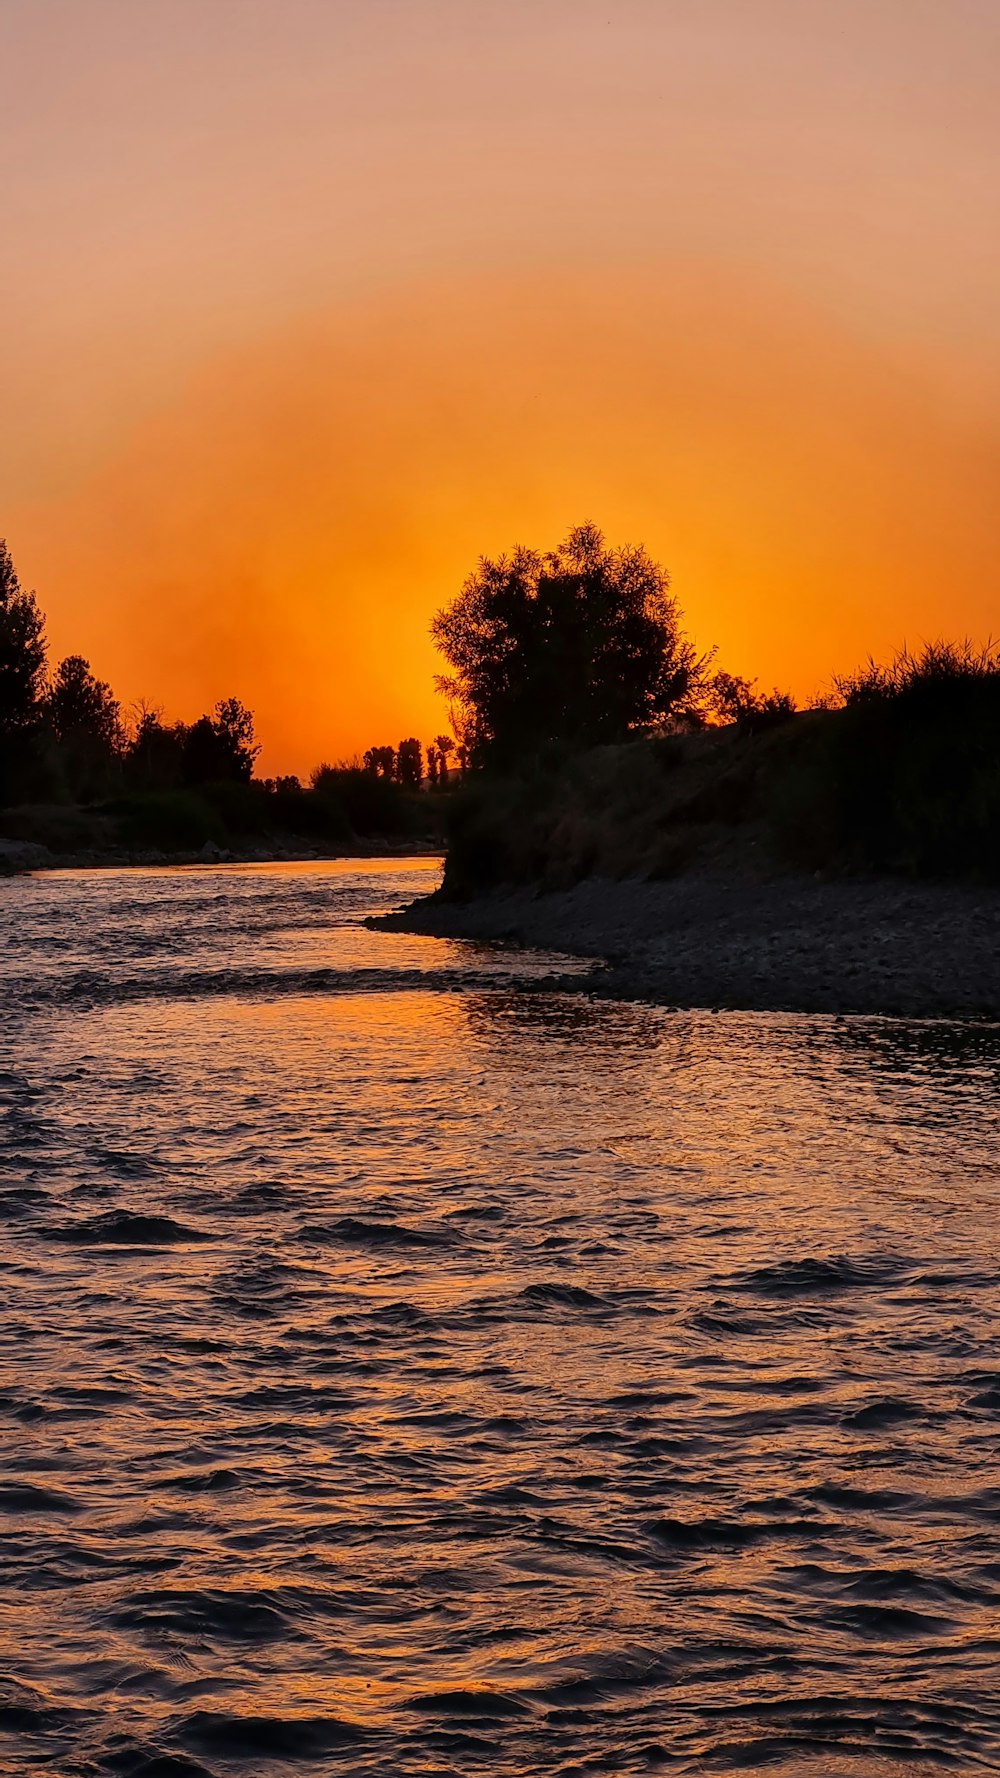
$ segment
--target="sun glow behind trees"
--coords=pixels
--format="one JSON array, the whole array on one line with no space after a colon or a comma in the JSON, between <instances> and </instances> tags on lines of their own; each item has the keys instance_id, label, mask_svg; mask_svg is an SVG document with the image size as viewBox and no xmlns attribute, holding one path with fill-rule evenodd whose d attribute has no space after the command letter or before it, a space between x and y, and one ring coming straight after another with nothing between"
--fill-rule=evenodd
<instances>
[{"instance_id":1,"label":"sun glow behind trees","mask_svg":"<svg viewBox=\"0 0 1000 1778\"><path fill-rule=\"evenodd\" d=\"M2 528L48 613L54 652L83 651L129 702L154 695L189 721L234 683L259 714L266 772L305 771L328 748L348 755L378 736L430 735L443 725L427 623L481 552L493 558L517 538L562 536L582 512L666 562L696 644L808 697L824 674L910 638L989 630L997 542L996 145L997 12L971 0L941 10L898 1L803 7L798 0L621 0L611 12L582 0L330 4L73 4L11 0L0 19L0 57L9 76L0 139L14 178L4 246L17 271L0 294Z\"/></svg>"}]
</instances>

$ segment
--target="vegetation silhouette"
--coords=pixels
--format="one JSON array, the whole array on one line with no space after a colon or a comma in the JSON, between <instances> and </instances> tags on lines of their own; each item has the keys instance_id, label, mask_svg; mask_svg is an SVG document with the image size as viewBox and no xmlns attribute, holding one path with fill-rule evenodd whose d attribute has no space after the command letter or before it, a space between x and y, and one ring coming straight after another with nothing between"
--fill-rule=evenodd
<instances>
[{"instance_id":1,"label":"vegetation silhouette","mask_svg":"<svg viewBox=\"0 0 1000 1778\"><path fill-rule=\"evenodd\" d=\"M114 781L116 768L125 751L126 743L119 704L108 684L96 678L83 656L71 655L58 665L45 699L44 713L48 728L57 745L59 766L70 793L79 801L105 794Z\"/></svg>"},{"instance_id":2,"label":"vegetation silhouette","mask_svg":"<svg viewBox=\"0 0 1000 1778\"><path fill-rule=\"evenodd\" d=\"M833 694L837 704L788 771L777 812L787 847L802 862L854 871L899 873L912 876L962 876L1000 880L1000 650L996 645L936 640L914 653L905 648L885 665L869 659L859 671L834 680Z\"/></svg>"},{"instance_id":3,"label":"vegetation silhouette","mask_svg":"<svg viewBox=\"0 0 1000 1778\"><path fill-rule=\"evenodd\" d=\"M609 549L596 525L574 527L560 547L545 554L520 546L509 556L482 558L454 601L435 614L431 632L451 671L437 682L458 710L458 727L474 763L506 768L558 745L578 748L622 740L694 705L709 663L682 633L677 602L670 596L668 574L640 548Z\"/></svg>"},{"instance_id":4,"label":"vegetation silhouette","mask_svg":"<svg viewBox=\"0 0 1000 1778\"><path fill-rule=\"evenodd\" d=\"M261 780L254 775L260 749L252 711L236 696L226 697L192 723L167 722L160 708L143 700L128 712L80 654L67 656L48 676L44 618L34 594L22 589L8 548L0 545L0 838L41 842L57 852L114 846L171 853L221 849L258 843L300 845L303 841L330 851L376 842L440 840L442 812L424 796L423 748L413 735L393 747L370 749L364 760L318 767L308 788L293 776Z\"/></svg>"},{"instance_id":5,"label":"vegetation silhouette","mask_svg":"<svg viewBox=\"0 0 1000 1778\"><path fill-rule=\"evenodd\" d=\"M46 647L44 637L44 620L34 593L22 588L5 541L0 538L0 736L18 736L31 729L38 719L45 690Z\"/></svg>"},{"instance_id":6,"label":"vegetation silhouette","mask_svg":"<svg viewBox=\"0 0 1000 1778\"><path fill-rule=\"evenodd\" d=\"M14 794L33 783L38 764L42 710L46 685L46 650L43 618L34 593L21 587L7 544L0 538L0 802L9 801Z\"/></svg>"},{"instance_id":7,"label":"vegetation silhouette","mask_svg":"<svg viewBox=\"0 0 1000 1778\"><path fill-rule=\"evenodd\" d=\"M791 695L776 689L766 694L757 691L755 682L725 671L717 671L707 682L699 715L712 716L721 724L738 724L747 729L760 729L795 714L796 704Z\"/></svg>"},{"instance_id":8,"label":"vegetation silhouette","mask_svg":"<svg viewBox=\"0 0 1000 1778\"><path fill-rule=\"evenodd\" d=\"M423 752L420 741L415 737L410 737L400 741L396 751L397 775L399 783L412 790L418 790L423 780Z\"/></svg>"},{"instance_id":9,"label":"vegetation silhouette","mask_svg":"<svg viewBox=\"0 0 1000 1778\"><path fill-rule=\"evenodd\" d=\"M160 708L143 702L127 711L82 655L70 654L48 674L44 616L0 541L0 839L39 840L59 853L116 846L168 852L305 843L327 850L440 841L448 825L447 893L464 894L503 880L564 884L589 874L664 876L709 859L743 870L752 852L780 869L1000 879L1000 646L936 641L833 679L828 697L800 713L789 695L712 666L683 632L666 573L640 548L609 549L597 527L583 524L549 554L520 548L494 561L483 557L455 600L434 617L432 631L451 671L438 683L452 701L452 733L371 746L361 757L318 766L305 786L295 777L259 779L254 713L233 695L190 723L166 721Z\"/></svg>"},{"instance_id":10,"label":"vegetation silhouette","mask_svg":"<svg viewBox=\"0 0 1000 1778\"><path fill-rule=\"evenodd\" d=\"M746 876L802 869L825 876L873 875L1000 882L1000 650L938 641L838 679L824 703L800 713L755 711L729 724L570 752L515 770L474 778L454 805L450 821L445 893L461 898L502 882L529 882L562 889L588 876L661 878L700 868Z\"/></svg>"}]
</instances>

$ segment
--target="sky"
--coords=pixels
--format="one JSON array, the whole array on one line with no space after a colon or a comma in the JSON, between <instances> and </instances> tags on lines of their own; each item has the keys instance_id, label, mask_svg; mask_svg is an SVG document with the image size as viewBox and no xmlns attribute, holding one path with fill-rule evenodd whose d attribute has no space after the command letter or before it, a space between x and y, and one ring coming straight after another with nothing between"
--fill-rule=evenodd
<instances>
[{"instance_id":1,"label":"sky","mask_svg":"<svg viewBox=\"0 0 1000 1778\"><path fill-rule=\"evenodd\" d=\"M1000 112L1000 7L988 0L340 0L0 0L0 194L5 274L0 283L0 531L47 614L52 658L80 651L127 703L142 697L185 720L233 692L255 709L266 771L294 771L446 725L428 624L484 553L555 545L575 522L594 520L613 543L643 543L667 568L688 629L727 668L809 697L866 656L942 634L984 637L994 628L1000 516Z\"/></svg>"}]
</instances>

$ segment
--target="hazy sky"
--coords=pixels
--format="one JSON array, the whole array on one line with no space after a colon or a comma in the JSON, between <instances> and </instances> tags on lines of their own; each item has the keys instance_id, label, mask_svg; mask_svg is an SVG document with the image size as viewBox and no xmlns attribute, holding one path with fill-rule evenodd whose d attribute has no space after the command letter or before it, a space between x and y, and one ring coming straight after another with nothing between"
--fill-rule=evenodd
<instances>
[{"instance_id":1,"label":"hazy sky","mask_svg":"<svg viewBox=\"0 0 1000 1778\"><path fill-rule=\"evenodd\" d=\"M997 628L1000 281L997 0L359 0L0 0L0 168L5 273L0 291L0 531L48 613L54 652L83 651L126 700L144 695L187 717L232 690L256 707L269 768L299 769L366 744L441 727L427 621L484 551L555 542L574 521L592 518L616 541L643 541L666 565L698 643L719 643L721 664L809 693L834 671L907 638Z\"/></svg>"}]
</instances>

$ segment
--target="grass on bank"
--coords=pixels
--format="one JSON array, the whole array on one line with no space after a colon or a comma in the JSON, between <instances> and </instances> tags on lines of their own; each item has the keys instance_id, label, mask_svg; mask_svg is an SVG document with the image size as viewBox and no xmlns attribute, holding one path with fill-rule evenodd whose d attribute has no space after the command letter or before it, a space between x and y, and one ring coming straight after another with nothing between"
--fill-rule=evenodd
<instances>
[{"instance_id":1,"label":"grass on bank","mask_svg":"<svg viewBox=\"0 0 1000 1778\"><path fill-rule=\"evenodd\" d=\"M798 868L826 874L879 874L1000 882L1000 656L993 646L933 643L916 655L904 651L886 666L872 662L835 685L838 707L814 709L766 723L751 722L570 754L554 752L518 774L475 779L457 796L449 823L445 893L459 898L505 881L563 888L588 876L664 878L696 865L758 871Z\"/></svg>"}]
</instances>

